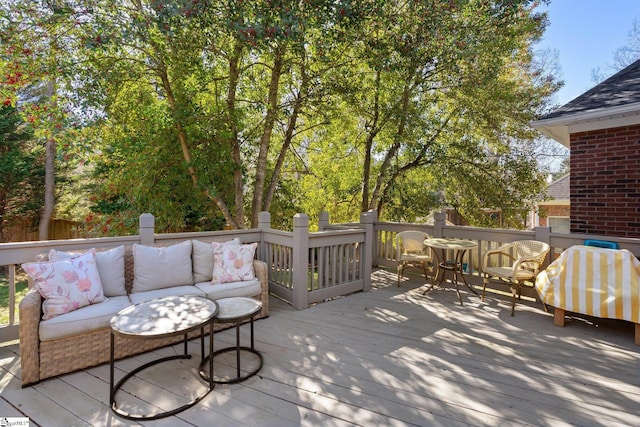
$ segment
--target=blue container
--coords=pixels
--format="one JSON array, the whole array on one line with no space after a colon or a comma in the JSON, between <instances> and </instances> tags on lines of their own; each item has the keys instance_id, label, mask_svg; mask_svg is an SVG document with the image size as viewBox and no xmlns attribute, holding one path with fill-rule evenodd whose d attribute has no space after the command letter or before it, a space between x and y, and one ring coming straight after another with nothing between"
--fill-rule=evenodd
<instances>
[{"instance_id":1,"label":"blue container","mask_svg":"<svg viewBox=\"0 0 640 427\"><path fill-rule=\"evenodd\" d=\"M597 240L585 240L584 245L588 246L611 249L617 249L619 248L618 243L609 241Z\"/></svg>"}]
</instances>

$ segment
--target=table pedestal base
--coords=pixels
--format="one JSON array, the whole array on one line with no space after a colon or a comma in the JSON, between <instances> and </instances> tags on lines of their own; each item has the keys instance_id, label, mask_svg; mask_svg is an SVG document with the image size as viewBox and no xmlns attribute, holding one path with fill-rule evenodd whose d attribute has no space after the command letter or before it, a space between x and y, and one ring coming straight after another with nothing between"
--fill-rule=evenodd
<instances>
[{"instance_id":1,"label":"table pedestal base","mask_svg":"<svg viewBox=\"0 0 640 427\"><path fill-rule=\"evenodd\" d=\"M263 365L264 360L262 354L254 348L254 331L253 318L252 316L250 321L251 331L251 347L241 346L240 343L240 321L236 322L236 344L235 346L223 348L212 353L203 359L200 366L201 377L216 384L234 384L246 380L259 372ZM203 368L208 360L211 363L216 356L234 351L236 355L236 375L237 376L225 379L216 379L213 374L207 375ZM241 352L247 352L255 354L259 360L257 366L250 371L245 373L241 373Z\"/></svg>"},{"instance_id":2,"label":"table pedestal base","mask_svg":"<svg viewBox=\"0 0 640 427\"><path fill-rule=\"evenodd\" d=\"M131 414L120 409L115 399L115 395L126 382L138 373L148 368L164 362L179 359L189 359L193 356L187 352L187 344L188 338L186 333L184 337L184 353L180 355L175 355L166 357L151 361L134 369L126 374L114 385L114 363L115 343L113 332L111 338L110 373L110 405L113 412L119 416L128 420L143 421L159 419L175 415L195 405L208 395L215 387L215 383L207 378L208 388L194 399L188 403L177 408L152 415L147 415ZM210 333L209 348L212 352L213 344L213 324L210 324ZM202 370L206 360L207 359L203 358L200 365L200 377L204 374ZM201 330L201 349L204 349L204 330ZM209 369L213 372L213 360L209 360ZM202 354L204 357L204 350Z\"/></svg>"},{"instance_id":3,"label":"table pedestal base","mask_svg":"<svg viewBox=\"0 0 640 427\"><path fill-rule=\"evenodd\" d=\"M437 251L434 251L436 255L438 270L433 284L428 289L423 292L423 295L432 290L435 285L442 287L445 277L445 271L453 271L452 283L454 283L458 299L461 307L463 304L459 288L459 284L460 278L464 285L476 295L479 296L476 290L474 289L467 283L462 270L462 260L466 250L458 250L456 253L456 259L449 261L440 261ZM443 259L445 254L443 249Z\"/></svg>"}]
</instances>

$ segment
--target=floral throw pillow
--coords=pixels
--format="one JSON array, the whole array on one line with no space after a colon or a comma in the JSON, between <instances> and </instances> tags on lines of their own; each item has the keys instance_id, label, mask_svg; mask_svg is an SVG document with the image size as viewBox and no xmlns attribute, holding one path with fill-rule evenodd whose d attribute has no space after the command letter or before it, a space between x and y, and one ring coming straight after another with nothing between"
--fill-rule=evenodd
<instances>
[{"instance_id":1,"label":"floral throw pillow","mask_svg":"<svg viewBox=\"0 0 640 427\"><path fill-rule=\"evenodd\" d=\"M43 320L47 320L57 316L104 300L104 296L101 282L95 259L95 249L76 257L53 262L37 262L21 264L23 268L30 277L44 300L43 305Z\"/></svg>"},{"instance_id":2,"label":"floral throw pillow","mask_svg":"<svg viewBox=\"0 0 640 427\"><path fill-rule=\"evenodd\" d=\"M212 277L212 283L225 283L251 280L255 278L253 263L257 243L245 244L229 244L212 242L214 263Z\"/></svg>"},{"instance_id":3,"label":"floral throw pillow","mask_svg":"<svg viewBox=\"0 0 640 427\"><path fill-rule=\"evenodd\" d=\"M125 282L125 264L124 260L125 252L125 247L122 245L117 247L106 250L98 251L94 247L96 263L104 294L106 297L126 295ZM58 261L75 257L85 253L88 251L74 252L67 252L51 249L49 252L49 261Z\"/></svg>"}]
</instances>

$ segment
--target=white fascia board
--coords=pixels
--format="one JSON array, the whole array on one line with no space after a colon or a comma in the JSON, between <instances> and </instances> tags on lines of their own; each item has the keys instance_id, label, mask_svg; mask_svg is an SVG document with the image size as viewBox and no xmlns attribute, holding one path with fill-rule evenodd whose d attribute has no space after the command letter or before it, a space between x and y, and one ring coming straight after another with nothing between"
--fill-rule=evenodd
<instances>
[{"instance_id":1,"label":"white fascia board","mask_svg":"<svg viewBox=\"0 0 640 427\"><path fill-rule=\"evenodd\" d=\"M538 203L539 206L570 206L570 200L566 199L553 199L555 200L551 200L543 201Z\"/></svg>"},{"instance_id":2,"label":"white fascia board","mask_svg":"<svg viewBox=\"0 0 640 427\"><path fill-rule=\"evenodd\" d=\"M640 103L634 103L616 107L604 108L560 116L548 119L544 119L531 122L530 125L547 136L554 139L567 147L570 147L570 134L573 133L617 127L629 125L640 124Z\"/></svg>"}]
</instances>

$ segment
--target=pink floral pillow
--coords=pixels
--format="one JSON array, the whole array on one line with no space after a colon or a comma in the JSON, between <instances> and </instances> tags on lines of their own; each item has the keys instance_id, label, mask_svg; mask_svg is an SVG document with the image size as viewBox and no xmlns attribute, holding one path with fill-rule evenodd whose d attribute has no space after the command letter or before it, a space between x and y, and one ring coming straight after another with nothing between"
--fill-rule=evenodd
<instances>
[{"instance_id":1,"label":"pink floral pillow","mask_svg":"<svg viewBox=\"0 0 640 427\"><path fill-rule=\"evenodd\" d=\"M212 277L212 283L223 283L245 281L255 279L255 274L253 266L253 262L257 243L247 244L231 244L212 242L213 250L213 259L214 263Z\"/></svg>"},{"instance_id":2,"label":"pink floral pillow","mask_svg":"<svg viewBox=\"0 0 640 427\"><path fill-rule=\"evenodd\" d=\"M35 286L45 300L43 304L43 320L47 320L57 316L104 300L103 290L95 258L95 249L76 257L53 262L37 262L21 264L23 268L33 281Z\"/></svg>"}]
</instances>

